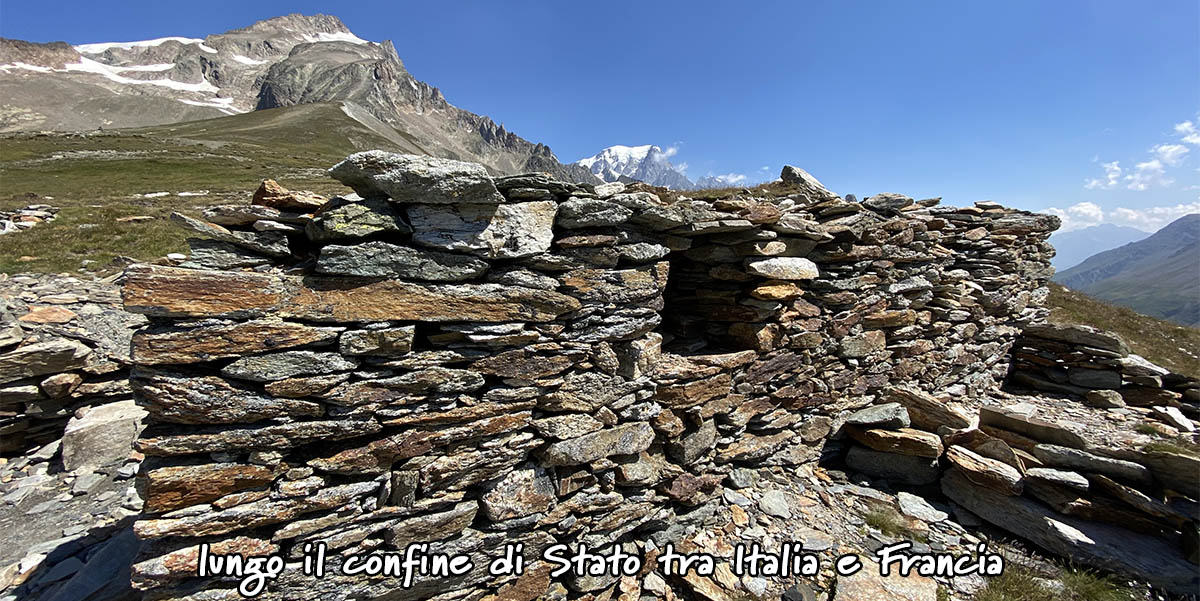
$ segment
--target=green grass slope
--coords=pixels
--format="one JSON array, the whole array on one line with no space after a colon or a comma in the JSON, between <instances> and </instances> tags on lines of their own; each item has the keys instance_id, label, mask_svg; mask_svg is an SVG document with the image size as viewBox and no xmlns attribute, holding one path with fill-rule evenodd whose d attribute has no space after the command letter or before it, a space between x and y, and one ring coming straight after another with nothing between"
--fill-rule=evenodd
<instances>
[{"instance_id":1,"label":"green grass slope","mask_svg":"<svg viewBox=\"0 0 1200 601\"><path fill-rule=\"evenodd\" d=\"M1176 220L1148 238L1094 255L1081 263L1056 275L1053 280L1067 287L1106 301L1134 309L1141 313L1186 325L1200 326L1200 214L1191 214Z\"/></svg>"},{"instance_id":2,"label":"green grass slope","mask_svg":"<svg viewBox=\"0 0 1200 601\"><path fill-rule=\"evenodd\" d=\"M1177 324L1141 314L1129 308L1113 305L1054 283L1050 283L1050 296L1047 304L1052 310L1049 320L1055 323L1088 325L1117 333L1127 342L1132 351L1161 366L1181 374L1200 377L1200 329Z\"/></svg>"},{"instance_id":3,"label":"green grass slope","mask_svg":"<svg viewBox=\"0 0 1200 601\"><path fill-rule=\"evenodd\" d=\"M84 266L99 268L120 254L147 261L186 249L184 232L166 220L170 212L226 202L245 202L263 178L278 179L283 186L329 194L343 192L345 188L325 175L324 169L355 151L378 148L420 153L420 146L400 132L368 126L348 116L339 103L302 105L164 126L83 133L9 134L0 138L0 210L18 208L34 202L45 202L63 209L56 220L24 231L0 236L0 272L69 272ZM119 218L140 215L154 217L151 221L121 222ZM140 196L162 192L169 195L152 197Z\"/></svg>"}]
</instances>

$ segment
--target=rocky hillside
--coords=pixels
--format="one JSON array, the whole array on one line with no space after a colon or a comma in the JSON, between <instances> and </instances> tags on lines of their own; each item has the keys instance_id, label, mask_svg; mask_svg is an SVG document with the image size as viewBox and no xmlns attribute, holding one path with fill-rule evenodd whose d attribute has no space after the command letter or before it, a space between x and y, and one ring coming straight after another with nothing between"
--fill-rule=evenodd
<instances>
[{"instance_id":1,"label":"rocky hillside","mask_svg":"<svg viewBox=\"0 0 1200 601\"><path fill-rule=\"evenodd\" d=\"M1097 254L1079 264L1056 275L1053 279L1066 287L1112 303L1131 308L1141 313L1189 326L1200 326L1200 214L1191 214L1172 222L1148 238Z\"/></svg>"},{"instance_id":2,"label":"rocky hillside","mask_svg":"<svg viewBox=\"0 0 1200 601\"><path fill-rule=\"evenodd\" d=\"M409 75L391 42L374 43L357 37L335 16L292 14L203 38L170 37L143 41L84 44L72 47L63 43L38 44L16 40L0 40L0 131L60 130L74 131L159 125L309 103L342 102L347 115L388 137L408 137L425 154L480 162L499 174L543 169L568 180L593 181L585 170L561 165L547 146L527 141L488 118L452 106L438 89Z\"/></svg>"},{"instance_id":3,"label":"rocky hillside","mask_svg":"<svg viewBox=\"0 0 1200 601\"><path fill-rule=\"evenodd\" d=\"M1055 248L1056 254L1052 261L1053 266L1060 271L1074 267L1093 255L1134 242L1144 239L1151 234L1134 228L1109 224L1098 225L1072 231L1055 233L1050 239Z\"/></svg>"}]
</instances>

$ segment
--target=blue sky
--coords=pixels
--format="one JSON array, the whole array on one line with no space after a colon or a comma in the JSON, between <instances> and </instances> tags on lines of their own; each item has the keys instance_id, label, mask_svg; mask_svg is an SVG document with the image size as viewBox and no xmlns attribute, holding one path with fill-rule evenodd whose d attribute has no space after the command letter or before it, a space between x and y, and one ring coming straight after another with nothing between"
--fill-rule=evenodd
<instances>
[{"instance_id":1,"label":"blue sky","mask_svg":"<svg viewBox=\"0 0 1200 601\"><path fill-rule=\"evenodd\" d=\"M903 192L917 197L940 196L957 205L985 198L1032 210L1056 209L1074 227L1105 221L1152 230L1182 213L1200 211L1200 4L1194 0L1143 2L1086 1L920 2L761 2L750 6L726 2L221 2L23 2L0 1L0 35L36 41L126 41L175 35L199 38L288 12L335 14L363 39L391 39L413 75L439 87L453 104L491 117L523 137L548 144L563 161L573 161L615 144L652 144L677 149L672 161L687 164L687 175L742 174L750 181L774 178L784 163L803 166L838 193Z\"/></svg>"}]
</instances>

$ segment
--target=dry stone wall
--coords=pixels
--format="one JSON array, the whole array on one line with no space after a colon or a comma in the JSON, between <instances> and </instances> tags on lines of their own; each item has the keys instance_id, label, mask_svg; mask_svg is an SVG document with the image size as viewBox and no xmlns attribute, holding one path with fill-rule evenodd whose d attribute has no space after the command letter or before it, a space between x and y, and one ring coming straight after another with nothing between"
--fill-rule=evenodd
<instances>
[{"instance_id":1,"label":"dry stone wall","mask_svg":"<svg viewBox=\"0 0 1200 601\"><path fill-rule=\"evenodd\" d=\"M97 436L95 424L101 421L99 413L86 423L82 419L90 409L118 402L117 406L104 410L113 413L136 414L128 382L130 333L146 321L141 316L129 314L121 310L119 292L112 282L88 281L62 275L0 275L0 456L13 458L48 444L58 445L69 420L75 419L63 458L69 470L88 462L97 464L126 457L129 448L114 451L117 456L80 457L75 444L77 438ZM127 426L130 438L136 435L136 425Z\"/></svg>"},{"instance_id":2,"label":"dry stone wall","mask_svg":"<svg viewBox=\"0 0 1200 601\"><path fill-rule=\"evenodd\" d=\"M1085 326L1038 323L1027 327L1013 349L1013 369L1010 380L1013 385L1082 399L1096 408L1152 407L1171 425L1185 432L1194 431L1190 421L1182 415L1185 410L1191 418L1200 416L1200 382L1194 377L1171 372L1131 352L1125 342L1113 333Z\"/></svg>"},{"instance_id":3,"label":"dry stone wall","mask_svg":"<svg viewBox=\"0 0 1200 601\"><path fill-rule=\"evenodd\" d=\"M288 569L260 599L395 598L479 599L503 589L500 598L577 597L610 589L617 578L585 576L550 581L542 569L519 579L489 576L482 566L516 542L531 563L553 543L653 553L680 533L670 528L677 513L706 502L736 466L800 465L843 447L825 442L841 428L847 408L908 413L932 392L964 399L993 388L1008 370L1006 357L1023 324L1041 319L1054 219L985 202L959 209L897 195L841 199L802 170L789 167L768 191L701 202L638 186L568 184L534 174L491 179L481 165L371 151L353 155L330 172L357 193L329 200L264 182L252 204L212 207L201 218L175 216L197 234L184 267L136 265L125 272L124 307L151 320L132 340L133 393L151 417L137 447L146 456L139 479L146 512L134 529L147 543L133 570L134 583L153 599L237 599L235 579L195 578L199 544L216 553L279 554L298 564L308 543L326 543L330 567L322 580ZM411 543L430 543L430 552L469 554L477 569L455 578L421 578L399 591L394 579L342 575L337 567L351 553L402 551ZM935 399L922 415L928 433L895 440L886 433L912 424L863 418L851 427L861 448L937 463L944 450L934 419L971 421Z\"/></svg>"}]
</instances>

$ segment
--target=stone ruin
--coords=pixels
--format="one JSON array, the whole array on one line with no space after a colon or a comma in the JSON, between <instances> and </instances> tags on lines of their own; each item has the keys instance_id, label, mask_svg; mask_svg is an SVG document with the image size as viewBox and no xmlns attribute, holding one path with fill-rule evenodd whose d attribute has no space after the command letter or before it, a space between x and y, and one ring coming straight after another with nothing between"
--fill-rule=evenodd
<instances>
[{"instance_id":1,"label":"stone ruin","mask_svg":"<svg viewBox=\"0 0 1200 601\"><path fill-rule=\"evenodd\" d=\"M778 184L716 200L695 200L639 185L577 185L534 174L492 178L478 164L373 151L352 155L329 172L356 192L330 200L264 182L251 204L211 207L199 218L173 216L198 235L183 266L134 265L124 274L124 307L150 320L133 338L131 385L150 422L136 445L145 458L137 482L145 507L133 530L144 542L132 568L133 584L151 599L238 599L237 578L195 577L201 543L213 554L280 555L298 566L309 543L325 542L329 567L321 580L289 568L259 599L734 599L746 592L780 595L770 584L664 576L648 569L637 577L549 575L540 553L555 543L655 557L667 544L728 554L729 545L711 539L746 520L742 493L754 469L812 475L815 465L843 466L902 486L938 488L957 510L1084 564L1131 575L1174 593L1197 590L1195 541L1200 462L1185 454L1110 449L1090 432L1037 418L1035 406L995 404L1015 343L1043 324L1052 249L1046 241L1059 219L981 202L963 209L895 194L843 200L799 168L786 167ZM419 577L406 589L393 578L343 575L338 568L350 554L402 552L412 543L429 543L429 552L471 555L474 571L450 578ZM489 576L485 565L518 542L530 567L520 576ZM758 502L775 519L810 512L772 500ZM832 554L839 549L810 529L804 547ZM1194 379L1171 398L1194 414ZM876 498L892 496L840 484L825 490ZM1058 328L1085 337L1091 329Z\"/></svg>"}]
</instances>

